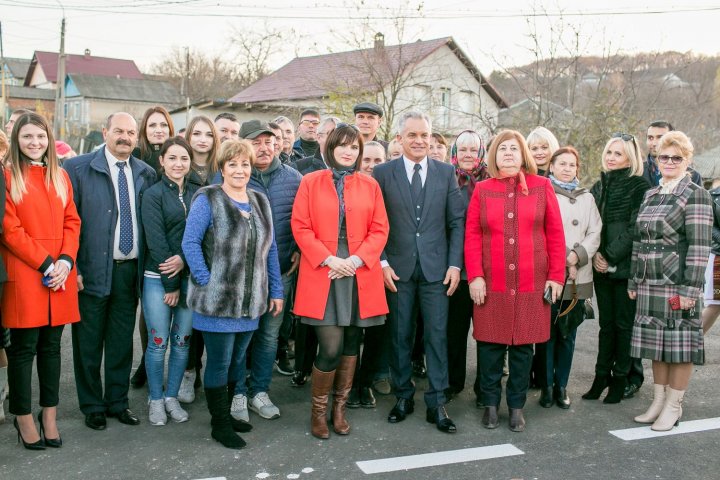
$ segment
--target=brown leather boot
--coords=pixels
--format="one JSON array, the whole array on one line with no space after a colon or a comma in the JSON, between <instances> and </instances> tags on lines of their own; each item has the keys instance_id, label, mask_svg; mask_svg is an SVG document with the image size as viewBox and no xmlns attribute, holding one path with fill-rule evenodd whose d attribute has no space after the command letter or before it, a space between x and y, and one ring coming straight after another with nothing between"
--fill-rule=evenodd
<instances>
[{"instance_id":1,"label":"brown leather boot","mask_svg":"<svg viewBox=\"0 0 720 480\"><path fill-rule=\"evenodd\" d=\"M311 380L312 399L311 400L311 432L313 436L321 439L325 439L329 438L329 431L327 423L327 410L329 394L333 386L336 371L324 372L313 366Z\"/></svg>"},{"instance_id":2,"label":"brown leather boot","mask_svg":"<svg viewBox=\"0 0 720 480\"><path fill-rule=\"evenodd\" d=\"M357 361L357 356L342 356L334 378L334 398L332 408L332 419L334 431L338 434L343 435L347 435L350 431L350 426L347 421L345 416L346 405L352 385Z\"/></svg>"}]
</instances>

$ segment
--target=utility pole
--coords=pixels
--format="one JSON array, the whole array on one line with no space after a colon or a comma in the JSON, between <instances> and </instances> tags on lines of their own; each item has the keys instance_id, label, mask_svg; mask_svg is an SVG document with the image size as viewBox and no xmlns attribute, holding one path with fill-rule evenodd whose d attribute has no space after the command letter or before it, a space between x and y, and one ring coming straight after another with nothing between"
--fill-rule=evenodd
<instances>
[{"instance_id":1,"label":"utility pole","mask_svg":"<svg viewBox=\"0 0 720 480\"><path fill-rule=\"evenodd\" d=\"M0 67L2 70L1 76L0 93L0 125L4 125L6 122L6 106L7 102L6 98L6 83L5 62L3 45L2 30L2 22L0 22Z\"/></svg>"},{"instance_id":2,"label":"utility pole","mask_svg":"<svg viewBox=\"0 0 720 480\"><path fill-rule=\"evenodd\" d=\"M65 138L65 78L66 74L65 37L65 14L63 9L63 16L61 24L61 34L60 49L58 57L58 62L57 79L55 105L54 132L56 139L60 140Z\"/></svg>"},{"instance_id":3,"label":"utility pole","mask_svg":"<svg viewBox=\"0 0 720 480\"><path fill-rule=\"evenodd\" d=\"M186 59L186 72L184 85L185 89L186 103L186 128L190 122L190 52L189 47L185 47Z\"/></svg>"}]
</instances>

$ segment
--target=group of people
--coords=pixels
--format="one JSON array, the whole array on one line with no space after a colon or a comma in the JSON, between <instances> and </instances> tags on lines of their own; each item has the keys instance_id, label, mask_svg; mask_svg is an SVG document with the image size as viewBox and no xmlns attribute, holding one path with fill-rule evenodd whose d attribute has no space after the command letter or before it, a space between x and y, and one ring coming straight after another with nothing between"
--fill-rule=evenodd
<instances>
[{"instance_id":1,"label":"group of people","mask_svg":"<svg viewBox=\"0 0 720 480\"><path fill-rule=\"evenodd\" d=\"M654 398L647 411L634 420L667 431L678 423L693 364L703 360L703 335L720 313L720 191L706 191L691 167L693 148L689 138L664 121L648 127L646 159L634 134L613 133L602 152L602 177L589 190L580 186L581 156L572 146L561 146L551 131L540 126L525 136L514 130L501 131L486 143L478 131L462 130L450 146L426 114L414 110L399 114L391 143L377 138L384 111L369 101L355 105L352 125L310 109L302 112L297 128L286 115L267 123L255 119L241 123L230 113L197 117L177 136L169 112L159 105L148 110L139 123L129 113L113 113L103 128L104 145L95 151L62 161L47 120L34 112L14 111L0 141L3 162L0 240L4 358L0 355L0 406L6 383L18 438L28 450L63 446L57 422L61 338L64 326L71 323L76 389L87 427L103 431L109 416L131 426L141 422L128 403L136 318L142 335L142 359L131 384L148 387L148 420L153 426L190 419L182 404L194 402L196 389L203 384L214 439L230 449L246 446L239 433L251 431L249 410L268 420L282 415L269 395L273 369L292 377L294 387L311 382L310 431L317 439L350 432L346 408L375 407L374 389L397 397L387 422L400 423L415 411L413 374L427 376L426 420L445 434L458 431L445 406L465 388L469 326L477 345L476 407L485 409L480 423L490 430L498 427L504 370L509 429L525 430L524 408L531 383L541 388L540 406L570 408L567 390L578 326L589 316L589 299L596 296L600 329L595 378L584 399L598 399L607 387L606 404L634 395L642 383L642 358L652 359ZM39 431L32 416L31 375L35 357L40 387ZM290 364L293 337L295 366Z\"/></svg>"}]
</instances>

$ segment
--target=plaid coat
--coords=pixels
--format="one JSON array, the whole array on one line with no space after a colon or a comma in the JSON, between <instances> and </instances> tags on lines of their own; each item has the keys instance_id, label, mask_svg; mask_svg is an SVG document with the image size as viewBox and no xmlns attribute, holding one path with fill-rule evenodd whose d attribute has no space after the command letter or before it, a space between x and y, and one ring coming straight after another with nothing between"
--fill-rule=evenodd
<instances>
[{"instance_id":1,"label":"plaid coat","mask_svg":"<svg viewBox=\"0 0 720 480\"><path fill-rule=\"evenodd\" d=\"M704 277L710 251L713 210L709 193L692 182L688 175L680 181L669 194L660 194L660 187L651 188L646 194L638 215L631 265L631 277L628 283L628 289L637 292L637 307L631 345L631 356L673 363L693 361L701 353L703 343L699 313L702 309L702 301ZM677 294L697 300L695 310L686 311L670 309L668 298Z\"/></svg>"}]
</instances>

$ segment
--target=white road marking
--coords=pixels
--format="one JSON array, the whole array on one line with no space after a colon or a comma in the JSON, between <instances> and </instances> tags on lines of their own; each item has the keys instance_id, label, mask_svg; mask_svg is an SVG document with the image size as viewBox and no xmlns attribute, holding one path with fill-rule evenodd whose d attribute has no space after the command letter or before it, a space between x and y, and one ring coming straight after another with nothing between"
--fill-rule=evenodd
<instances>
[{"instance_id":1,"label":"white road marking","mask_svg":"<svg viewBox=\"0 0 720 480\"><path fill-rule=\"evenodd\" d=\"M365 474L369 474L398 471L459 463L505 457L524 454L525 453L511 444L501 444L492 446L472 448L414 455L356 462L358 466Z\"/></svg>"},{"instance_id":2,"label":"white road marking","mask_svg":"<svg viewBox=\"0 0 720 480\"><path fill-rule=\"evenodd\" d=\"M688 421L681 420L679 425L668 431L662 432L658 432L651 430L650 426L609 431L609 433L623 440L629 441L666 436L698 432L717 429L720 429L720 417Z\"/></svg>"}]
</instances>

